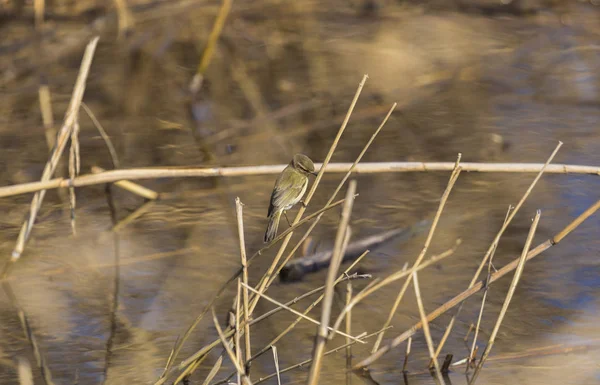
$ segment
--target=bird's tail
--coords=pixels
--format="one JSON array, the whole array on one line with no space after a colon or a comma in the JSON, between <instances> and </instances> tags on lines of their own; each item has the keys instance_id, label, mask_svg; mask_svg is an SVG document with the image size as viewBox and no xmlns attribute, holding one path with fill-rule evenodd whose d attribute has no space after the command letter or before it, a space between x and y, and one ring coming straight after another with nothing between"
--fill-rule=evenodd
<instances>
[{"instance_id":1,"label":"bird's tail","mask_svg":"<svg viewBox=\"0 0 600 385\"><path fill-rule=\"evenodd\" d=\"M274 210L267 220L269 220L266 232L264 238L264 242L267 243L271 241L276 237L279 223L282 212L281 210Z\"/></svg>"}]
</instances>

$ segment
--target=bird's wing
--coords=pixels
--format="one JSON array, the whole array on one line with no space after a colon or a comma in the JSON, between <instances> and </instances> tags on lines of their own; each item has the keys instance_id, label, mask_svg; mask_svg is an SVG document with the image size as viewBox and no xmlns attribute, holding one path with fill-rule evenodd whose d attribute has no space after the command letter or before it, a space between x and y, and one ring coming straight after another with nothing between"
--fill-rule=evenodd
<instances>
[{"instance_id":1,"label":"bird's wing","mask_svg":"<svg viewBox=\"0 0 600 385\"><path fill-rule=\"evenodd\" d=\"M295 171L289 170L286 168L279 177L272 192L268 215L269 217L275 209L284 208L289 205L297 203L301 198L306 189L306 185L308 182L308 178L306 178L303 184L298 186L294 186L292 178L286 178L285 172L286 173Z\"/></svg>"}]
</instances>

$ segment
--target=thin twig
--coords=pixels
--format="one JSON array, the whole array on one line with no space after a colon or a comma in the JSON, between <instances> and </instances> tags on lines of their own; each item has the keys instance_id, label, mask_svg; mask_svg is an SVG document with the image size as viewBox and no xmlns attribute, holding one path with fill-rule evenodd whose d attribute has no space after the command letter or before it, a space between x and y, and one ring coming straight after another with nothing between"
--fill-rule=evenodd
<instances>
[{"instance_id":1,"label":"thin twig","mask_svg":"<svg viewBox=\"0 0 600 385\"><path fill-rule=\"evenodd\" d=\"M71 130L69 158L69 165L68 169L70 178L73 179L80 174L80 157L79 134L80 129L78 119L76 119ZM69 191L70 221L73 235L76 235L75 216L76 200L75 189L73 186L69 186Z\"/></svg>"},{"instance_id":2,"label":"thin twig","mask_svg":"<svg viewBox=\"0 0 600 385\"><path fill-rule=\"evenodd\" d=\"M312 358L306 360L296 364L280 370L280 373L286 373L286 372L300 368L312 362ZM343 344L324 353L323 355L324 357L335 353L341 350L347 348L348 344ZM274 373L267 376L261 378L254 383L257 384L265 381L276 376L278 374ZM377 335L383 331L379 329L379 331L366 335L361 338L367 339ZM353 341L349 343L350 345L357 344L357 341ZM212 385L221 384L225 382L220 381Z\"/></svg>"},{"instance_id":3,"label":"thin twig","mask_svg":"<svg viewBox=\"0 0 600 385\"><path fill-rule=\"evenodd\" d=\"M98 175L88 174L79 176L73 180L65 178L59 178L0 187L0 198L59 188L65 188L70 186L79 187L115 182L121 180L131 180L177 178L198 178L271 175L279 174L288 165L260 165L258 166L230 167L198 168L135 168L107 171ZM359 174L398 173L421 172L446 172L454 170L455 162L373 162L356 165L353 172ZM461 169L465 172L498 173L538 173L545 165L538 163L478 163L462 162ZM575 174L600 175L600 167L583 165L555 164L547 167L544 173L553 174ZM347 163L329 163L325 168L327 173L348 173L353 164ZM320 170L322 165L316 162L315 167Z\"/></svg>"},{"instance_id":4,"label":"thin twig","mask_svg":"<svg viewBox=\"0 0 600 385\"><path fill-rule=\"evenodd\" d=\"M470 288L465 290L448 301L429 314L427 317L428 322L431 322L447 311L458 305L471 296L502 277L517 267L519 259L518 257L493 274L487 282L480 281ZM600 209L600 200L598 200L564 228L558 234L542 243L536 247L527 254L527 261L531 260L557 244L582 223ZM399 345L404 341L415 334L423 325L419 322L403 333L395 338L388 344L379 349L376 353L371 355L355 365L352 370L359 370L375 362L389 351Z\"/></svg>"},{"instance_id":5,"label":"thin twig","mask_svg":"<svg viewBox=\"0 0 600 385\"><path fill-rule=\"evenodd\" d=\"M254 293L261 296L261 297L274 304L316 325L321 326L322 324L318 321L299 312L272 298L265 294L259 294L258 290L255 289L248 285L242 284L242 286L247 288ZM329 330L333 332L352 339L353 340L361 343L365 343L361 339L347 334L341 331L334 329L330 327L325 327Z\"/></svg>"},{"instance_id":6,"label":"thin twig","mask_svg":"<svg viewBox=\"0 0 600 385\"><path fill-rule=\"evenodd\" d=\"M412 275L413 279L414 287L417 303L425 337L427 344L428 350L430 357L433 361L433 364L435 369L435 373L439 382L443 385L445 385L437 359L435 357L435 350L428 323L423 303L419 285L417 273L415 271Z\"/></svg>"},{"instance_id":7,"label":"thin twig","mask_svg":"<svg viewBox=\"0 0 600 385\"><path fill-rule=\"evenodd\" d=\"M447 257L453 254L460 245L462 241L458 239L453 247L440 254L432 257L419 265L408 270L404 269L394 273L379 281L370 285L354 296L349 305L344 307L334 324L334 328L338 328L346 313L349 311L360 302L383 287L388 285L398 280L408 276L442 260Z\"/></svg>"},{"instance_id":8,"label":"thin twig","mask_svg":"<svg viewBox=\"0 0 600 385\"><path fill-rule=\"evenodd\" d=\"M318 329L313 351L313 359L308 377L307 384L312 385L318 384L323 355L328 335L329 326L331 315L331 309L333 302L335 281L344 252L343 247L344 242L348 229L348 225L354 201L353 197L356 190L356 181L352 180L349 184L343 209L335 240L333 253L327 275L323 302L322 307L321 321Z\"/></svg>"},{"instance_id":9,"label":"thin twig","mask_svg":"<svg viewBox=\"0 0 600 385\"><path fill-rule=\"evenodd\" d=\"M250 380L245 374L244 370L239 363L236 358L235 353L231 349L230 345L227 341L220 326L215 313L214 308L211 308L212 315L215 328L219 336L221 343L225 349L236 369L242 378L245 384L251 384Z\"/></svg>"},{"instance_id":10,"label":"thin twig","mask_svg":"<svg viewBox=\"0 0 600 385\"><path fill-rule=\"evenodd\" d=\"M514 276L508 291L504 302L493 330L491 334L487 345L477 366L469 383L469 385L475 384L477 378L484 364L487 359L495 341L499 329L502 323L522 274L530 247L536 232L537 227L542 213L538 210L531 226L520 258L517 265Z\"/></svg>"},{"instance_id":11,"label":"thin twig","mask_svg":"<svg viewBox=\"0 0 600 385\"><path fill-rule=\"evenodd\" d=\"M452 190L461 172L459 165L462 154L459 153L457 159L454 169L449 179L445 190L442 196L423 247L420 253L414 263L413 268L419 266L426 254L428 250L434 235L442 213ZM397 295L394 303L382 328L384 328L390 325L401 301L406 291L410 285L412 275L409 275ZM385 334L381 333L377 338L371 352L373 353L377 351Z\"/></svg>"},{"instance_id":12,"label":"thin twig","mask_svg":"<svg viewBox=\"0 0 600 385\"><path fill-rule=\"evenodd\" d=\"M241 367L243 367L243 360L241 350L240 327L241 315L240 311L241 289L241 281L238 277L237 284L237 295L235 299L235 322L234 329L235 331L234 338L236 362L238 362ZM241 385L242 375L246 374L245 367L243 373L238 371L237 376L237 384Z\"/></svg>"},{"instance_id":13,"label":"thin twig","mask_svg":"<svg viewBox=\"0 0 600 385\"><path fill-rule=\"evenodd\" d=\"M351 372L352 362L352 347L350 344L346 349L346 385L352 385L352 376ZM345 332L351 336L352 330L352 313L353 312L349 311L346 316L346 325ZM352 297L352 282L348 280L346 287L346 305L349 303ZM346 345L351 341L346 337Z\"/></svg>"},{"instance_id":14,"label":"thin twig","mask_svg":"<svg viewBox=\"0 0 600 385\"><path fill-rule=\"evenodd\" d=\"M244 234L243 211L243 205L238 196L236 199L236 212L238 228L238 233L240 248L240 255L243 272L242 277L244 284L248 285L248 269L246 253L245 239ZM249 323L249 299L248 290L245 286L243 289L243 302L244 324L245 350L245 357L244 361L248 361L251 356L250 324Z\"/></svg>"},{"instance_id":15,"label":"thin twig","mask_svg":"<svg viewBox=\"0 0 600 385\"><path fill-rule=\"evenodd\" d=\"M85 89L87 77L98 41L98 37L94 37L87 46L82 60L78 77L74 88L69 106L65 116L64 122L59 132L55 147L48 161L45 166L41 179L42 183L49 181L53 174L58 164L60 158L77 120L79 108ZM20 257L28 240L45 195L46 190L42 190L34 195L31 204L29 218L24 222L15 247L12 253L10 260L5 264L1 277L5 277L8 275L10 268Z\"/></svg>"},{"instance_id":16,"label":"thin twig","mask_svg":"<svg viewBox=\"0 0 600 385\"><path fill-rule=\"evenodd\" d=\"M476 325L474 329L474 335L471 349L469 355L469 361L474 363L475 357L475 353L477 345L477 341L486 300L489 289L489 287L487 284L485 290L483 294L479 313ZM492 273L492 266L493 260L497 247L494 247L490 256L488 263L488 267L487 276L486 280L489 281ZM512 205L511 207L510 204L505 217L505 222L508 221L509 216L512 209ZM465 366L467 372L470 366L470 365Z\"/></svg>"},{"instance_id":17,"label":"thin twig","mask_svg":"<svg viewBox=\"0 0 600 385\"><path fill-rule=\"evenodd\" d=\"M493 251L497 246L503 234L529 196L535 186L550 164L561 147L563 143L560 141L544 165L540 170L522 197L503 224L490 245L478 267L468 287L472 287L479 278L480 274ZM436 357L439 355L452 329L456 319L461 311L463 305L461 305L453 316L449 322L445 332L438 346L436 353Z\"/></svg>"},{"instance_id":18,"label":"thin twig","mask_svg":"<svg viewBox=\"0 0 600 385\"><path fill-rule=\"evenodd\" d=\"M120 162L115 148L109 136L91 109L87 105L86 103L82 102L81 105L84 110L96 128L99 132L109 152L114 169L120 169ZM104 170L98 172L104 172Z\"/></svg>"}]
</instances>

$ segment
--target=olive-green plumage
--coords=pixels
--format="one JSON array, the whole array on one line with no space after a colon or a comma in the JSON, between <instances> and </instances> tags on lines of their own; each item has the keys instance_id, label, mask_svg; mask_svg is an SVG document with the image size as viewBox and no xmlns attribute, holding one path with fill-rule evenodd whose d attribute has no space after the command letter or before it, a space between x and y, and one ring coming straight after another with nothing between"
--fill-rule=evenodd
<instances>
[{"instance_id":1,"label":"olive-green plumage","mask_svg":"<svg viewBox=\"0 0 600 385\"><path fill-rule=\"evenodd\" d=\"M288 166L282 172L277 179L272 193L268 213L269 223L264 238L264 243L269 242L276 238L279 221L281 216L284 211L288 210L300 201L306 191L308 183L308 174L314 174L314 165L311 159L302 154L296 154Z\"/></svg>"}]
</instances>

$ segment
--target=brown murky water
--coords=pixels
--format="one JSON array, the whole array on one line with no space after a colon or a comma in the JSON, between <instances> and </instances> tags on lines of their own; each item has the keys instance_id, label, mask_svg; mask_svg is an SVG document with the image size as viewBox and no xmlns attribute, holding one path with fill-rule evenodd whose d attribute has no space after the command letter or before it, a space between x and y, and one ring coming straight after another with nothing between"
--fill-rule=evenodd
<instances>
[{"instance_id":1,"label":"brown murky water","mask_svg":"<svg viewBox=\"0 0 600 385\"><path fill-rule=\"evenodd\" d=\"M333 161L353 161L394 100L400 105L365 157L364 161L454 161L460 151L463 161L510 162L544 162L559 140L566 142L554 162L595 165L600 148L598 8L590 4L559 2L550 8L537 1L503 7L487 1L467 1L461 10L436 2L421 4L382 2L376 12L359 11L352 2L335 2L326 6L270 1L235 3L208 74L203 96L191 114L187 89L219 3L181 2L144 4L131 1L137 24L132 36L117 42L114 15L82 2L79 18L60 17L75 11L59 7L50 18L46 50L34 55L29 8L20 16L6 16L2 22L1 74L0 123L0 184L7 185L37 180L48 156L36 91L41 77L50 83L55 119L59 121L66 108L84 46L68 39L78 35L85 44L88 23L96 19L101 38L84 97L115 143L122 168L152 166L244 165L286 163L294 152L302 152L319 162L324 158L363 72L371 76ZM68 206L54 190L48 194L25 252L0 294L0 384L16 383L16 358L35 360L9 291L26 315L56 384L151 384L158 378L177 335L183 332L220 286L240 265L233 199L243 200L248 253L261 249L272 176L220 179L143 181L144 185L166 195L114 236L103 185L77 190L77 236L71 235ZM477 382L481 384L592 384L600 382L598 339L600 308L599 218L591 218L560 244L528 264L485 369ZM432 310L464 289L502 222L509 204L516 204L535 175L462 174L453 191L428 255L448 249L458 237L464 241L456 254L419 274L426 309ZM357 175L359 195L350 220L356 239L392 228L409 226L434 213L449 176L444 173ZM536 208L543 213L534 244L545 241L598 199L600 182L593 176L545 175L507 231L495 256L496 268L519 255ZM425 240L423 235L404 242L391 242L370 253L360 269L380 278L415 260ZM379 330L402 283L384 288L354 310L352 327L356 334ZM8 259L30 202L30 195L1 199L0 255ZM302 323L277 345L281 368L310 357L316 327ZM103 142L89 119L81 112L82 172L88 173L91 166L113 167ZM481 294L468 301L443 352L461 360L468 352L462 337L476 320ZM381 384L403 383L404 344L371 367L373 378ZM480 350L485 346L510 282L508 276L491 287L483 319ZM419 320L414 293L410 288L386 336L386 342ZM282 312L255 327L252 346L263 347L296 317ZM283 302L324 283L324 271L295 284L274 284L268 294ZM340 211L328 212L313 233L319 251L331 247ZM203 320L179 357L183 359L217 337L211 319ZM321 384L345 383L343 351L325 359ZM427 366L427 349L422 334L415 336L408 370L419 373ZM143 203L142 198L114 189L118 218L123 219ZM324 205L341 176L326 175L308 211ZM252 379L274 372L272 357L266 354L252 365ZM256 282L275 254L272 250L251 267L251 281ZM302 369L282 374L282 384L304 383L307 371ZM447 313L431 325L434 342L438 342L451 315ZM117 271L119 304L111 340L111 311ZM215 351L191 381L201 383L217 356ZM446 380L454 385L468 383L460 366ZM429 375L410 375L408 384L436 383ZM43 62L68 42L76 47L68 54ZM233 287L217 305L224 317L233 295ZM356 359L366 358L372 345L353 347ZM258 315L272 308L267 302L258 303ZM216 379L230 373L229 362ZM356 292L369 282L355 281ZM34 370L37 383L43 383L38 369ZM568 355L560 349L576 346ZM344 342L336 337L331 347Z\"/></svg>"}]
</instances>

